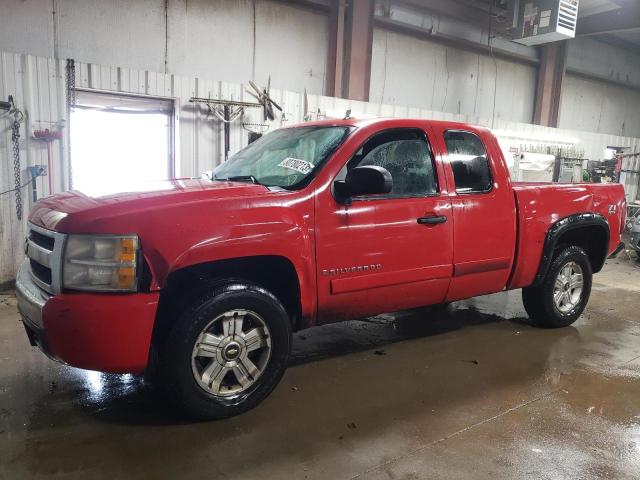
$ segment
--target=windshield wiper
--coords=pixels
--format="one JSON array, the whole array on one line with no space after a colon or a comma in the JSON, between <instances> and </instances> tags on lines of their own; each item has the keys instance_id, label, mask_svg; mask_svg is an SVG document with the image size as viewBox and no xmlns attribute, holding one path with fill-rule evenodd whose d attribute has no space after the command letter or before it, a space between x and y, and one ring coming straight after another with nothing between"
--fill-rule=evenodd
<instances>
[{"instance_id":1,"label":"windshield wiper","mask_svg":"<svg viewBox=\"0 0 640 480\"><path fill-rule=\"evenodd\" d=\"M214 176L213 178L214 180L225 181L233 181L246 182L248 181L254 184L261 185L263 185L252 175L238 175L236 176L232 176L225 178L218 178Z\"/></svg>"}]
</instances>

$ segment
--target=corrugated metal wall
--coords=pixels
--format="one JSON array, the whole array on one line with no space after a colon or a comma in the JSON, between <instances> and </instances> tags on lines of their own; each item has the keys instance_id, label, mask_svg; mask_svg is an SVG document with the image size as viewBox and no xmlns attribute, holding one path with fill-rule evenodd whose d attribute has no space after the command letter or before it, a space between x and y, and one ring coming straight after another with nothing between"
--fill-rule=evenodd
<instances>
[{"instance_id":1,"label":"corrugated metal wall","mask_svg":"<svg viewBox=\"0 0 640 480\"><path fill-rule=\"evenodd\" d=\"M220 123L207 117L206 109L195 106L188 101L191 96L245 100L254 100L245 93L245 85L154 72L76 63L76 87L142 94L175 99L177 117L176 170L180 176L196 176L220 163L223 156L222 127ZM59 122L66 122L65 62L46 58L0 52L0 99L13 94L17 105L26 115L21 131L20 149L22 175L25 182L27 166L47 163L46 145L33 139L33 129L49 128ZM491 126L493 119L407 107L354 101L315 95L308 95L309 111L315 114L318 110L324 115L342 115L350 108L353 115L367 115L453 120ZM495 119L494 129L516 132L524 138L548 138L571 137L577 139L587 158L600 159L606 146L630 147L634 151L640 151L640 139L556 129ZM0 285L14 278L18 261L22 254L25 220L20 221L16 219L14 195L8 194L0 197ZM11 152L10 119L5 117L0 120L0 190L4 191L13 188L13 164ZM284 107L285 117L276 121L270 128L302 122L304 94L286 91L272 90L274 99ZM65 140L54 144L53 173L56 192L68 188L67 146ZM231 152L236 151L246 145L248 132L239 121L231 125ZM249 110L243 120L247 123L262 123L261 109ZM30 187L22 191L25 219L30 207ZM37 187L40 194L47 193L47 178L39 178Z\"/></svg>"},{"instance_id":2,"label":"corrugated metal wall","mask_svg":"<svg viewBox=\"0 0 640 480\"><path fill-rule=\"evenodd\" d=\"M625 186L625 191L627 196L627 200L629 203L635 200L640 200L640 156L632 156L630 157L623 158L620 180Z\"/></svg>"},{"instance_id":3,"label":"corrugated metal wall","mask_svg":"<svg viewBox=\"0 0 640 480\"><path fill-rule=\"evenodd\" d=\"M560 116L560 126L570 126L584 130L606 132L615 132L627 135L640 136L640 89L625 88L618 85L580 77L568 73L563 83Z\"/></svg>"},{"instance_id":4,"label":"corrugated metal wall","mask_svg":"<svg viewBox=\"0 0 640 480\"><path fill-rule=\"evenodd\" d=\"M326 13L301 7L298 3L278 0L48 0L1 0L0 50L46 57L73 58L92 63L218 79L233 82L245 81L250 78L263 84L271 73L274 86L291 89L305 89L316 94L323 93L328 44L328 17Z\"/></svg>"},{"instance_id":5,"label":"corrugated metal wall","mask_svg":"<svg viewBox=\"0 0 640 480\"><path fill-rule=\"evenodd\" d=\"M28 180L26 168L31 165L47 165L47 145L33 138L33 130L51 128L53 123L64 119L65 113L64 63L52 59L0 52L0 98L6 100L9 95L13 95L17 107L25 113L25 119L20 131L20 152L22 184ZM0 196L0 287L15 276L15 270L24 248L24 228L30 205L31 188L22 189L23 211L23 218L21 222L16 217L15 197L14 192ZM14 188L14 174L11 135L12 117L4 116L0 119L0 192ZM55 188L60 191L63 187L61 180L64 176L61 170L64 145L60 142L54 145L53 154L54 178L58 180ZM46 192L47 179L42 177L37 180L37 191Z\"/></svg>"}]
</instances>

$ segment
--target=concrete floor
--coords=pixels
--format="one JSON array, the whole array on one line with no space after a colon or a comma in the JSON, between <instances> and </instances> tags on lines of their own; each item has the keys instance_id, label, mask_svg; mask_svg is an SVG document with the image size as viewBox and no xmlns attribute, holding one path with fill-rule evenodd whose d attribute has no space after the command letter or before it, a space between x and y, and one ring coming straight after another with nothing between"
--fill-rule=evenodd
<instances>
[{"instance_id":1,"label":"concrete floor","mask_svg":"<svg viewBox=\"0 0 640 480\"><path fill-rule=\"evenodd\" d=\"M640 478L640 265L625 258L610 261L595 281L589 308L573 327L557 330L534 329L526 324L519 291L498 294L454 304L445 311L387 315L310 330L296 334L292 364L278 388L260 407L242 416L219 422L187 423L174 415L158 395L137 377L82 371L53 363L28 345L11 295L0 296L0 478L187 478L325 479L510 478Z\"/></svg>"}]
</instances>

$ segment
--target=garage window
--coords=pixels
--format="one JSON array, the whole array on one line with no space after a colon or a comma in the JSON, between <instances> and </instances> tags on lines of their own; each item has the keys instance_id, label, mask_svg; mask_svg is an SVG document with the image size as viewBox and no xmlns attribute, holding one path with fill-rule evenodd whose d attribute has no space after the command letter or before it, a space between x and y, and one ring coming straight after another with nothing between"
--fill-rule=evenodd
<instances>
[{"instance_id":1,"label":"garage window","mask_svg":"<svg viewBox=\"0 0 640 480\"><path fill-rule=\"evenodd\" d=\"M71 165L71 188L95 195L138 188L141 182L166 179L173 176L173 100L165 99L87 91L77 91L77 102L71 110L70 127Z\"/></svg>"},{"instance_id":2,"label":"garage window","mask_svg":"<svg viewBox=\"0 0 640 480\"><path fill-rule=\"evenodd\" d=\"M492 179L486 151L483 143L478 136L470 132L462 131L446 131L444 137L448 153L449 162L453 170L457 193L482 193L490 191L492 187Z\"/></svg>"}]
</instances>

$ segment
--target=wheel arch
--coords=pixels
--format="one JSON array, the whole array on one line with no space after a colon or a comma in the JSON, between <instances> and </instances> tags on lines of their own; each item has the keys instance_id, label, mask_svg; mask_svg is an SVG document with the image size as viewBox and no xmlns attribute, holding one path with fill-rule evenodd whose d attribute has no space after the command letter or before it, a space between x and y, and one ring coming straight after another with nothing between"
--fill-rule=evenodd
<instances>
[{"instance_id":1,"label":"wheel arch","mask_svg":"<svg viewBox=\"0 0 640 480\"><path fill-rule=\"evenodd\" d=\"M157 317L153 335L156 340L162 338L175 319L174 313L185 304L181 301L200 289L194 286L194 282L203 289L212 288L229 281L247 282L256 284L272 293L283 305L291 321L291 327L295 330L301 328L302 318L302 305L300 281L296 268L288 258L276 255L260 255L217 260L190 265L174 271L168 276L164 287L161 291Z\"/></svg>"},{"instance_id":2,"label":"wheel arch","mask_svg":"<svg viewBox=\"0 0 640 480\"><path fill-rule=\"evenodd\" d=\"M539 285L545 277L556 253L559 248L572 245L579 246L587 252L593 273L599 272L602 268L607 257L610 234L609 224L605 217L597 213L580 213L565 217L553 223L546 234L540 266L536 275L533 285Z\"/></svg>"}]
</instances>

